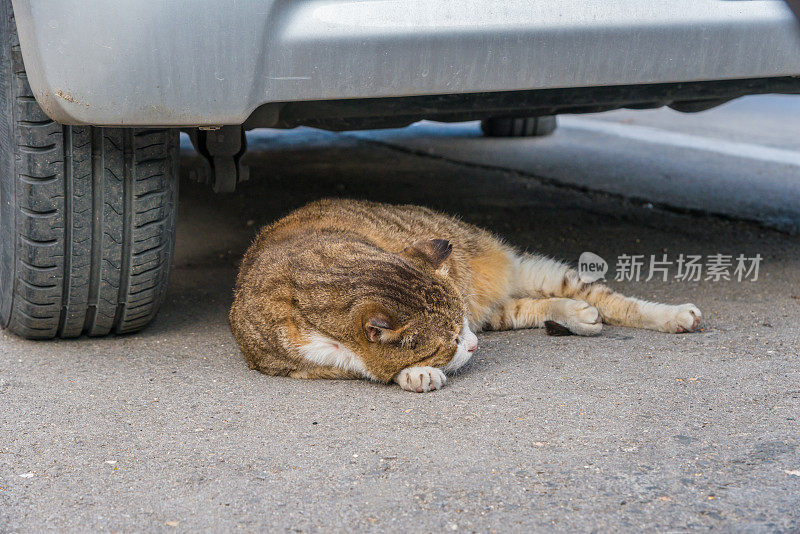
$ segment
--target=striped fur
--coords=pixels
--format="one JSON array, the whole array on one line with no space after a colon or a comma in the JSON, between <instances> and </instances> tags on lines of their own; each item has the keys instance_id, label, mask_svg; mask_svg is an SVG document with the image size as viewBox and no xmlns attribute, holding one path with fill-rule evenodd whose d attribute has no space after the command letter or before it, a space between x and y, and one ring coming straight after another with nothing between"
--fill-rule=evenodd
<instances>
[{"instance_id":1,"label":"striped fur","mask_svg":"<svg viewBox=\"0 0 800 534\"><path fill-rule=\"evenodd\" d=\"M603 285L582 283L573 269L552 259L521 253L485 231L448 216L418 206L398 206L351 200L323 200L307 205L262 230L243 259L230 316L232 331L250 367L269 374L308 378L367 378L383 382L393 381L414 392L440 388L445 383L441 370L449 371L466 363L472 352L464 353L464 340L473 330L541 327L552 321L579 335L599 335L603 322L670 332L690 331L697 328L702 314L694 305L669 306L626 297Z\"/></svg>"}]
</instances>

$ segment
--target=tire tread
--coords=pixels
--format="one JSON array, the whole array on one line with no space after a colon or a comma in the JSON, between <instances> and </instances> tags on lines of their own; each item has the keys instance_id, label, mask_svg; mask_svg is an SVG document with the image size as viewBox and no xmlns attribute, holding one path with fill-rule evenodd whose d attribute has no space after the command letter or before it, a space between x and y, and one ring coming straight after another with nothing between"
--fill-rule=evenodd
<instances>
[{"instance_id":1,"label":"tire tread","mask_svg":"<svg viewBox=\"0 0 800 534\"><path fill-rule=\"evenodd\" d=\"M14 176L2 178L15 180L13 240L15 249L10 312L0 323L23 337L39 339L135 332L151 322L164 296L173 255L177 195L178 130L171 129L134 129L63 126L49 119L36 102L27 79L12 16L9 30L0 44L10 49L11 137Z\"/></svg>"},{"instance_id":2,"label":"tire tread","mask_svg":"<svg viewBox=\"0 0 800 534\"><path fill-rule=\"evenodd\" d=\"M539 117L525 117L507 118L495 117L483 120L481 123L481 128L485 135L492 137L536 137L550 135L556 128L557 124L555 116L543 116Z\"/></svg>"}]
</instances>

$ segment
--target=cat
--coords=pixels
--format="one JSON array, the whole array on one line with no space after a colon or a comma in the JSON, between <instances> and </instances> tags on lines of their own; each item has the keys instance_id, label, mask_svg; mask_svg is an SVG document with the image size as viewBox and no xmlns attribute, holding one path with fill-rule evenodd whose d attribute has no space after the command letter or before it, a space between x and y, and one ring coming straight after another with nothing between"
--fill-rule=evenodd
<instances>
[{"instance_id":1,"label":"cat","mask_svg":"<svg viewBox=\"0 0 800 534\"><path fill-rule=\"evenodd\" d=\"M603 323L644 328L672 333L690 332L697 329L703 315L694 304L667 305L626 297L598 282L584 284L576 271L559 261L518 251L485 230L423 207L341 199L326 199L310 203L261 230L242 260L229 319L234 336L250 367L268 374L304 378L364 378L386 383L393 381L408 392L435 391L446 384L446 372L456 371L468 361L477 348L476 331L547 327L550 334L600 335Z\"/></svg>"}]
</instances>

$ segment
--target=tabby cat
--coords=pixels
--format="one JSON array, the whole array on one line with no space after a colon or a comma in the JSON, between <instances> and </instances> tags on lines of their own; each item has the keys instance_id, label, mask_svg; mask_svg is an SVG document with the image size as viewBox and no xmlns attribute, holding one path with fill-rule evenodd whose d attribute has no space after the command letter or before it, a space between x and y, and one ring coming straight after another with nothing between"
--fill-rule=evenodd
<instances>
[{"instance_id":1,"label":"tabby cat","mask_svg":"<svg viewBox=\"0 0 800 534\"><path fill-rule=\"evenodd\" d=\"M582 283L576 271L555 260L518 251L482 229L420 206L399 206L354 200L327 199L308 204L262 230L243 258L230 317L233 334L251 368L270 374L302 378L366 378L386 383L393 381L413 393L440 389L446 382L445 372L455 371L468 361L478 345L474 331L546 327L551 333L600 334L602 322L674 333L695 331L701 321L701 312L694 304L665 305L624 296L599 283Z\"/></svg>"}]
</instances>

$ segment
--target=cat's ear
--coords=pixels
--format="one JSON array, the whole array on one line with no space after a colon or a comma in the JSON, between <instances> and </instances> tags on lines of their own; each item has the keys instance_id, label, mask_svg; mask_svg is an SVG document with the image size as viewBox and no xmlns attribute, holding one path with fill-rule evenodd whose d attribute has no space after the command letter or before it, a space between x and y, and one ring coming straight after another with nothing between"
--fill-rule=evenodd
<instances>
[{"instance_id":1,"label":"cat's ear","mask_svg":"<svg viewBox=\"0 0 800 534\"><path fill-rule=\"evenodd\" d=\"M422 266L428 266L434 270L438 270L451 254L453 249L452 245L448 240L442 239L419 240L411 246L404 249L401 255L412 262Z\"/></svg>"},{"instance_id":2,"label":"cat's ear","mask_svg":"<svg viewBox=\"0 0 800 534\"><path fill-rule=\"evenodd\" d=\"M368 340L372 342L381 342L386 343L398 339L404 329L395 327L387 316L381 313L373 313L366 316L364 320L364 331Z\"/></svg>"}]
</instances>

